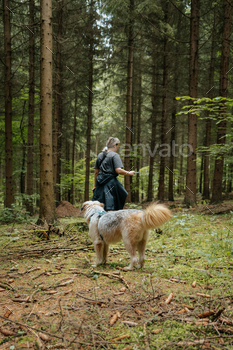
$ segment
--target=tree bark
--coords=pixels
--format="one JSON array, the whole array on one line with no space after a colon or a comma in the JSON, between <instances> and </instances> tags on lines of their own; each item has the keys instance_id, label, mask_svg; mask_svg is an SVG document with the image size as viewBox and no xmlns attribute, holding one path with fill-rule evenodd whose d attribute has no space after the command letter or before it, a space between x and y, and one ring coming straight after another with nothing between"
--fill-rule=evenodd
<instances>
[{"instance_id":1,"label":"tree bark","mask_svg":"<svg viewBox=\"0 0 233 350\"><path fill-rule=\"evenodd\" d=\"M164 155L163 152L166 141L167 113L167 102L168 80L168 38L166 35L164 38L164 48L163 71L163 88L162 105L161 128L161 134L160 157L160 167L159 178L158 195L158 199L162 201L164 201L165 197L165 159L166 161L165 154ZM168 23L168 1L166 4L165 13L165 17L164 19L165 23Z\"/></svg>"},{"instance_id":2,"label":"tree bark","mask_svg":"<svg viewBox=\"0 0 233 350\"><path fill-rule=\"evenodd\" d=\"M134 47L133 30L133 18L134 4L134 0L130 0L129 11L130 20L129 20L128 43L128 53L127 84L126 107L126 129L125 144L126 142L125 153L124 166L125 170L129 171L131 170L130 155L130 150L132 143L132 132L133 134L132 125L132 117L133 107L132 103L133 83L133 62L134 50L133 45ZM128 193L127 202L131 202L130 176L124 176L124 184L125 188Z\"/></svg>"},{"instance_id":3,"label":"tree bark","mask_svg":"<svg viewBox=\"0 0 233 350\"><path fill-rule=\"evenodd\" d=\"M220 88L219 95L223 97L227 97L228 79L229 64L230 46L231 25L232 17L232 7L231 3L227 0L223 0L224 6L224 21L222 41L221 68L220 66ZM211 202L217 203L222 201L222 185L224 161L224 156L220 155L215 161L212 197ZM227 124L226 120L222 120L218 125L217 140L217 144L221 146L225 144L226 140L226 130ZM227 111L224 107L221 113L221 119Z\"/></svg>"},{"instance_id":4,"label":"tree bark","mask_svg":"<svg viewBox=\"0 0 233 350\"><path fill-rule=\"evenodd\" d=\"M156 73L156 54L154 50L153 49L152 60L153 58L152 73L152 82L151 89L152 87L151 98L152 107L151 126L151 136L150 149L152 153L151 155L150 153L149 164L149 176L148 181L147 200L152 202L153 198L153 186L154 164L155 156L154 152L156 143L156 133L157 111L157 107L158 103L156 100L156 96L158 96L156 86L158 86L158 70Z\"/></svg>"},{"instance_id":5,"label":"tree bark","mask_svg":"<svg viewBox=\"0 0 233 350\"><path fill-rule=\"evenodd\" d=\"M142 100L142 71L141 60L141 56L140 54L136 65L137 67L137 79L135 82L136 89L135 96L135 118L136 126L134 134L133 133L134 139L134 144L136 144L136 148L135 161L134 163L136 171L135 177L134 188L134 193L132 193L134 196L134 202L139 202L140 200L140 173L139 175L140 168L141 154L141 150L139 146L140 145L141 135L141 122Z\"/></svg>"},{"instance_id":6,"label":"tree bark","mask_svg":"<svg viewBox=\"0 0 233 350\"><path fill-rule=\"evenodd\" d=\"M29 98L28 119L28 123L27 146L27 167L26 190L27 196L26 205L26 209L32 216L33 212L33 199L28 197L33 195L33 181L34 177L33 170L33 156L34 122L34 114L35 104L34 100L35 94L35 45L34 22L34 18L35 8L34 0L30 0L29 5L29 36Z\"/></svg>"},{"instance_id":7,"label":"tree bark","mask_svg":"<svg viewBox=\"0 0 233 350\"><path fill-rule=\"evenodd\" d=\"M176 109L177 103L176 99L174 99L173 106L171 130L171 139L170 146L171 152L169 162L169 177L168 196L168 200L170 201L174 201L174 156L173 143L175 142L176 132L175 133L176 127ZM175 91L178 91L176 88ZM175 85L177 85L176 82Z\"/></svg>"},{"instance_id":8,"label":"tree bark","mask_svg":"<svg viewBox=\"0 0 233 350\"><path fill-rule=\"evenodd\" d=\"M57 23L56 44L56 56L55 63L56 61L55 72L54 99L54 111L53 134L53 174L54 188L56 204L60 203L61 197L61 191L60 187L61 177L61 159L62 137L62 76L62 44L61 44L63 29L63 0L61 0L56 3L57 8L56 25Z\"/></svg>"},{"instance_id":9,"label":"tree bark","mask_svg":"<svg viewBox=\"0 0 233 350\"><path fill-rule=\"evenodd\" d=\"M185 197L184 201L188 207L196 205L196 161L197 135L197 115L190 113L188 115L188 143L192 150L190 155L188 156L187 161L186 189ZM199 0L191 0L191 9L190 32L190 73L189 92L189 96L193 98L197 98L198 82L198 51L199 29Z\"/></svg>"},{"instance_id":10,"label":"tree bark","mask_svg":"<svg viewBox=\"0 0 233 350\"><path fill-rule=\"evenodd\" d=\"M215 69L216 44L216 14L217 6L215 6L214 13L214 19L212 31L212 35L211 54L210 60L209 81L208 92L207 96L210 98L213 98L214 77ZM210 184L209 167L210 159L209 152L208 150L204 152L203 178L203 189L202 198L205 199L210 199ZM211 130L211 120L208 115L206 122L204 146L209 148L210 146Z\"/></svg>"},{"instance_id":11,"label":"tree bark","mask_svg":"<svg viewBox=\"0 0 233 350\"><path fill-rule=\"evenodd\" d=\"M10 12L10 7L9 0L3 0L3 9L4 31L4 36L5 74L5 78L4 83L5 91L5 176L6 180L5 187L6 185L5 198L5 206L10 208L14 201L13 178L13 161L12 138L12 96L11 81L12 77L11 66L11 35Z\"/></svg>"},{"instance_id":12,"label":"tree bark","mask_svg":"<svg viewBox=\"0 0 233 350\"><path fill-rule=\"evenodd\" d=\"M52 223L55 219L54 187L53 186L53 170L52 147L52 0L41 0L40 4L41 8L41 78L40 95L41 99L40 112L40 205L39 222L44 223L42 222Z\"/></svg>"},{"instance_id":13,"label":"tree bark","mask_svg":"<svg viewBox=\"0 0 233 350\"><path fill-rule=\"evenodd\" d=\"M84 201L88 201L89 199L89 185L90 167L90 163L91 141L92 119L92 115L93 93L93 65L94 47L94 43L93 22L94 22L93 9L94 4L92 0L91 2L90 13L90 39L89 48L89 78L88 93L89 91L88 100L88 114L87 121L86 142L86 163L85 184L85 188Z\"/></svg>"},{"instance_id":14,"label":"tree bark","mask_svg":"<svg viewBox=\"0 0 233 350\"><path fill-rule=\"evenodd\" d=\"M73 205L75 201L74 184L75 166L75 153L76 137L76 133L77 115L77 87L75 87L75 94L74 111L73 129L73 135L72 152L72 166L71 173L72 171L71 177L72 175L71 182L71 202Z\"/></svg>"},{"instance_id":15,"label":"tree bark","mask_svg":"<svg viewBox=\"0 0 233 350\"><path fill-rule=\"evenodd\" d=\"M25 108L26 104L26 100L24 100L22 115L22 117L20 123L20 131L22 143L23 144L22 151L22 161L20 177L20 192L22 196L23 202L25 205L25 196L24 198L25 190L25 174L26 166L25 168L26 160L26 141L24 135L24 128L23 123L24 125Z\"/></svg>"}]
</instances>

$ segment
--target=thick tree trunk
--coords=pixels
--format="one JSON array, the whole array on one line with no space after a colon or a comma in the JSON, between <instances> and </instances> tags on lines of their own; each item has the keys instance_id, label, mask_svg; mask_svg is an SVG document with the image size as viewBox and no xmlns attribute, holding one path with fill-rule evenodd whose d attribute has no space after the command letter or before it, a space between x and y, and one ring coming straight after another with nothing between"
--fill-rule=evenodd
<instances>
[{"instance_id":1,"label":"thick tree trunk","mask_svg":"<svg viewBox=\"0 0 233 350\"><path fill-rule=\"evenodd\" d=\"M222 53L221 57L220 78L220 88L219 95L223 97L227 97L228 79L229 64L230 46L231 25L232 15L232 4L228 0L224 0L224 23L222 41ZM222 201L222 183L223 175L224 159L223 155L216 159L215 162L213 185L212 197L211 201L216 203ZM224 145L226 141L226 128L227 124L226 120L222 120L218 125L217 140L217 145ZM227 110L223 107L221 118Z\"/></svg>"},{"instance_id":2,"label":"thick tree trunk","mask_svg":"<svg viewBox=\"0 0 233 350\"><path fill-rule=\"evenodd\" d=\"M192 150L190 154L187 159L187 164L186 187L185 199L184 201L188 207L196 205L196 161L197 135L197 117L195 114L189 113L188 118L188 143ZM193 98L197 98L198 80L198 51L199 29L199 0L191 0L191 10L190 33L190 74L189 91L189 95Z\"/></svg>"},{"instance_id":3,"label":"thick tree trunk","mask_svg":"<svg viewBox=\"0 0 233 350\"><path fill-rule=\"evenodd\" d=\"M56 204L60 203L61 197L61 191L60 187L61 177L61 159L62 137L62 76L62 44L61 44L63 28L63 0L61 0L56 2L57 10L56 8L57 14L56 19L57 23L56 44L56 56L55 63L56 61L55 72L54 99L54 110L53 133L53 176Z\"/></svg>"},{"instance_id":4,"label":"thick tree trunk","mask_svg":"<svg viewBox=\"0 0 233 350\"><path fill-rule=\"evenodd\" d=\"M9 0L3 0L3 9L4 31L4 38L5 70L5 78L4 82L5 92L5 174L6 180L5 187L6 185L5 198L5 205L9 209L14 202L13 179L13 162L12 139L12 100L11 81L12 77L11 68L11 36L10 13L10 9Z\"/></svg>"},{"instance_id":5,"label":"thick tree trunk","mask_svg":"<svg viewBox=\"0 0 233 350\"><path fill-rule=\"evenodd\" d=\"M93 93L93 67L94 45L93 23L94 20L93 11L93 5L94 7L93 1L91 1L90 16L90 35L89 56L89 83L88 90L89 94L88 99L88 114L87 121L86 142L86 165L85 184L85 188L84 201L88 201L89 199L89 185L90 167L90 163L91 141L92 119L92 115Z\"/></svg>"},{"instance_id":6,"label":"thick tree trunk","mask_svg":"<svg viewBox=\"0 0 233 350\"><path fill-rule=\"evenodd\" d=\"M126 107L126 131L125 144L126 142L125 152L124 167L126 171L131 171L130 152L130 148L132 144L132 117L133 107L132 103L133 81L133 62L134 50L133 45L134 47L133 30L133 18L134 4L134 0L130 0L129 10L130 14L129 28L128 37L128 57L127 84ZM130 176L124 176L124 182L125 188L128 193L127 202L131 202Z\"/></svg>"},{"instance_id":7,"label":"thick tree trunk","mask_svg":"<svg viewBox=\"0 0 233 350\"><path fill-rule=\"evenodd\" d=\"M53 186L53 170L52 147L52 0L41 0L40 4L41 8L41 84L40 88L41 100L40 123L40 205L39 222L43 222L52 223L55 219L54 187Z\"/></svg>"},{"instance_id":8,"label":"thick tree trunk","mask_svg":"<svg viewBox=\"0 0 233 350\"><path fill-rule=\"evenodd\" d=\"M162 201L164 201L165 197L165 164L166 156L164 150L165 145L166 141L167 123L167 102L168 80L168 38L166 35L164 38L164 49L163 72L163 88L162 105L161 128L161 134L160 157L160 167L159 178L158 195L158 199ZM165 13L165 17L164 19L165 23L168 23L168 2L166 5Z\"/></svg>"},{"instance_id":9,"label":"thick tree trunk","mask_svg":"<svg viewBox=\"0 0 233 350\"><path fill-rule=\"evenodd\" d=\"M152 88L151 97L152 108L151 125L151 137L150 148L151 152L149 160L149 176L148 181L147 200L152 202L153 198L153 182L154 168L154 164L155 156L154 151L156 143L156 137L157 107L158 103L156 100L156 96L158 96L158 92L156 88L157 85L158 87L158 70L156 73L156 54L154 50L152 60L153 58L152 75L152 81L151 90Z\"/></svg>"},{"instance_id":10,"label":"thick tree trunk","mask_svg":"<svg viewBox=\"0 0 233 350\"><path fill-rule=\"evenodd\" d=\"M29 79L29 98L28 119L28 123L27 146L27 169L26 188L26 192L28 196L33 196L33 181L34 177L33 170L33 150L34 128L34 109L35 101L34 103L35 91L35 67L34 69L35 61L35 44L34 23L34 19L35 7L34 0L30 0L29 5L30 18L29 19ZM32 216L33 212L33 202L32 198L27 198L26 203L26 209Z\"/></svg>"}]
</instances>

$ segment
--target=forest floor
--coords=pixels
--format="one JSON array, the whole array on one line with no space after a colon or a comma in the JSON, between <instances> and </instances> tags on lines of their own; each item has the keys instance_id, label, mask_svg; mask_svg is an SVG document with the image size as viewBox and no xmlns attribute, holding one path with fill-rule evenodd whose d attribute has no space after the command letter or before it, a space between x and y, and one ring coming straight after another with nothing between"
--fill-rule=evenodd
<instances>
[{"instance_id":1,"label":"forest floor","mask_svg":"<svg viewBox=\"0 0 233 350\"><path fill-rule=\"evenodd\" d=\"M64 236L51 233L50 240L46 240L47 232L33 224L20 224L0 225L0 349L122 349L126 350L143 349L233 349L233 209L232 202L227 202L225 214L218 214L218 207L202 206L197 209L185 209L177 204L173 210L173 218L162 227L162 234L152 230L146 249L147 259L143 269L126 272L122 269L129 264L129 257L121 243L111 247L106 267L93 267L95 256L92 243L88 235L87 225L80 217L60 218L57 224Z\"/></svg>"}]
</instances>

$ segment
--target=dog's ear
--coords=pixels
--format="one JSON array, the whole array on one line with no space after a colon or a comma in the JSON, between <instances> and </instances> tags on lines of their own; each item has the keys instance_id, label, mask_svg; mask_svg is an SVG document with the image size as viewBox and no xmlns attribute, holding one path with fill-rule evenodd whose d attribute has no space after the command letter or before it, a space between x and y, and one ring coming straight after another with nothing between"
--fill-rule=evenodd
<instances>
[{"instance_id":1,"label":"dog's ear","mask_svg":"<svg viewBox=\"0 0 233 350\"><path fill-rule=\"evenodd\" d=\"M87 205L87 204L88 203L84 202L81 208L81 211L83 211Z\"/></svg>"},{"instance_id":2,"label":"dog's ear","mask_svg":"<svg viewBox=\"0 0 233 350\"><path fill-rule=\"evenodd\" d=\"M103 203L99 203L100 206L103 207L104 207L104 204Z\"/></svg>"}]
</instances>

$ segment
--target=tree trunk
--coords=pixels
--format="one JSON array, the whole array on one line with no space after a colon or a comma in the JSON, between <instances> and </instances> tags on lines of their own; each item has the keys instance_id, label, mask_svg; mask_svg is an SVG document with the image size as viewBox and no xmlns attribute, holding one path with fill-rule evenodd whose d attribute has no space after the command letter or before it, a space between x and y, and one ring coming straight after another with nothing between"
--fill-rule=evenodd
<instances>
[{"instance_id":1,"label":"tree trunk","mask_svg":"<svg viewBox=\"0 0 233 350\"><path fill-rule=\"evenodd\" d=\"M180 65L179 59L180 61L180 52L179 48L176 52L174 63L174 92L175 92L173 100L173 104L171 128L170 132L171 134L170 148L171 150L169 162L169 177L168 196L168 200L170 201L174 201L174 182L175 152L175 148L176 128L176 124L177 102L176 98L178 90L179 72L180 71L176 68ZM177 40L179 41L181 38L182 30L181 32L182 20L182 14L180 11L178 16L177 31Z\"/></svg>"},{"instance_id":2,"label":"tree trunk","mask_svg":"<svg viewBox=\"0 0 233 350\"><path fill-rule=\"evenodd\" d=\"M73 205L75 201L74 184L75 166L75 151L76 139L76 135L77 113L77 87L75 87L75 97L74 112L73 129L73 135L72 152L72 162L71 177L72 175L71 182L71 202Z\"/></svg>"},{"instance_id":3,"label":"tree trunk","mask_svg":"<svg viewBox=\"0 0 233 350\"><path fill-rule=\"evenodd\" d=\"M158 103L156 100L157 95L158 97L158 92L156 88L157 86L158 88L158 70L156 73L156 54L154 50L152 56L153 61L152 72L152 84L151 89L152 87L151 100L152 106L151 127L151 137L150 148L151 152L149 160L149 176L148 181L147 200L152 202L153 198L153 186L154 164L155 156L154 152L156 143L156 137L157 107Z\"/></svg>"},{"instance_id":4,"label":"tree trunk","mask_svg":"<svg viewBox=\"0 0 233 350\"><path fill-rule=\"evenodd\" d=\"M133 62L134 50L133 45L134 47L133 30L133 18L134 4L134 0L130 0L129 10L130 16L129 26L128 39L128 59L127 80L127 84L126 107L126 131L125 144L126 142L125 152L124 167L126 171L131 171L130 154L130 150L132 143L132 132L133 134L132 125L132 116L133 108L132 103L133 81ZM130 176L124 176L124 182L125 188L128 193L127 202L131 202Z\"/></svg>"},{"instance_id":5,"label":"tree trunk","mask_svg":"<svg viewBox=\"0 0 233 350\"><path fill-rule=\"evenodd\" d=\"M61 42L62 38L63 14L63 0L61 0L56 2L57 10L57 14L56 19L57 23L56 44L56 56L55 63L56 61L55 74L54 97L54 106L53 139L53 175L54 187L56 203L57 205L61 200L61 191L60 187L61 177L61 159L62 137L62 76L62 46Z\"/></svg>"},{"instance_id":6,"label":"tree trunk","mask_svg":"<svg viewBox=\"0 0 233 350\"><path fill-rule=\"evenodd\" d=\"M141 150L139 146L140 145L141 135L141 122L142 100L142 73L141 60L141 56L140 54L137 66L137 81L135 82L135 86L137 87L135 99L136 106L135 110L136 110L135 114L136 118L136 129L134 135L134 142L136 145L135 163L136 174L134 194L134 201L139 203L140 199L140 176L139 172L140 170Z\"/></svg>"},{"instance_id":7,"label":"tree trunk","mask_svg":"<svg viewBox=\"0 0 233 350\"><path fill-rule=\"evenodd\" d=\"M199 193L202 193L203 177L204 163L204 156L202 152L201 161L201 166L200 173L199 188Z\"/></svg>"},{"instance_id":8,"label":"tree trunk","mask_svg":"<svg viewBox=\"0 0 233 350\"><path fill-rule=\"evenodd\" d=\"M11 36L10 13L10 9L9 0L3 0L3 9L4 31L4 39L5 71L5 78L4 82L5 92L5 173L6 181L5 185L6 189L5 196L5 206L9 208L14 202L13 179L13 162L12 139L12 100L11 81L12 77L11 68Z\"/></svg>"},{"instance_id":9,"label":"tree trunk","mask_svg":"<svg viewBox=\"0 0 233 350\"><path fill-rule=\"evenodd\" d=\"M224 23L222 41L221 68L220 66L220 88L219 95L223 97L227 97L228 79L229 64L230 44L231 26L232 14L231 16L232 6L230 1L224 0ZM222 181L223 177L224 155L216 159L215 162L213 185L212 197L211 202L217 203L222 201ZM226 120L222 120L218 125L217 140L217 144L221 146L225 144L226 140L226 128L227 124ZM223 117L226 112L226 108L223 108L221 117Z\"/></svg>"},{"instance_id":10,"label":"tree trunk","mask_svg":"<svg viewBox=\"0 0 233 350\"><path fill-rule=\"evenodd\" d=\"M164 147L166 142L167 122L167 102L168 80L168 38L166 35L164 38L164 48L163 71L163 88L162 105L161 128L161 134L160 157L160 167L159 178L158 195L158 199L162 201L164 201L165 195L165 160L166 160L164 152ZM165 18L164 19L165 23L168 23L168 1L166 4L165 14Z\"/></svg>"},{"instance_id":11,"label":"tree trunk","mask_svg":"<svg viewBox=\"0 0 233 350\"><path fill-rule=\"evenodd\" d=\"M33 170L33 150L34 128L34 109L35 101L34 103L35 91L35 67L34 69L35 61L35 44L34 23L34 19L35 7L34 0L30 0L29 5L30 18L29 19L29 79L29 98L28 119L28 123L27 146L27 169L26 188L26 192L28 197L33 195L33 181L34 177ZM32 198L27 198L26 203L26 208L29 213L33 216L33 202Z\"/></svg>"},{"instance_id":12,"label":"tree trunk","mask_svg":"<svg viewBox=\"0 0 233 350\"><path fill-rule=\"evenodd\" d=\"M24 135L24 125L23 127L25 112L26 100L24 100L22 115L22 117L20 123L20 133L23 146L22 149L22 161L20 177L20 192L22 196L23 202L25 205L25 195L24 197L25 191L25 177L26 171L25 173L26 167L25 169L26 159L26 143Z\"/></svg>"},{"instance_id":13,"label":"tree trunk","mask_svg":"<svg viewBox=\"0 0 233 350\"><path fill-rule=\"evenodd\" d=\"M184 201L188 207L196 205L196 159L197 137L197 115L190 113L188 115L188 143L192 150L190 154L187 159L187 164L186 187L185 199ZM197 98L198 80L198 51L199 29L199 0L191 0L191 9L190 32L190 73L189 92L189 96L193 98Z\"/></svg>"},{"instance_id":14,"label":"tree trunk","mask_svg":"<svg viewBox=\"0 0 233 350\"><path fill-rule=\"evenodd\" d=\"M89 199L89 185L90 167L90 163L91 141L92 119L92 115L93 93L93 66L94 46L94 42L93 23L94 19L93 12L93 5L94 7L93 0L91 1L90 14L90 34L89 55L89 84L88 89L89 93L88 100L88 116L87 121L86 142L86 165L85 184L85 188L84 201L88 201Z\"/></svg>"},{"instance_id":15,"label":"tree trunk","mask_svg":"<svg viewBox=\"0 0 233 350\"><path fill-rule=\"evenodd\" d=\"M173 106L171 130L171 137L170 148L171 150L169 162L169 180L168 197L169 201L174 201L174 152L173 148L175 147L173 145L175 141L176 132L175 134L176 126L176 107L177 103L176 99L174 99ZM176 88L175 91L178 91Z\"/></svg>"},{"instance_id":16,"label":"tree trunk","mask_svg":"<svg viewBox=\"0 0 233 350\"><path fill-rule=\"evenodd\" d=\"M52 147L52 0L41 0L40 4L41 8L41 77L40 96L41 100L40 121L40 205L39 222L43 222L52 223L55 219L54 187L53 186L53 170Z\"/></svg>"},{"instance_id":17,"label":"tree trunk","mask_svg":"<svg viewBox=\"0 0 233 350\"><path fill-rule=\"evenodd\" d=\"M215 6L214 13L214 19L212 31L212 40L211 51L210 64L209 77L208 96L209 98L213 98L214 77L215 69L216 44L216 14L217 6ZM204 152L203 178L203 189L202 198L205 199L210 199L210 186L209 165L210 158L208 150ZM208 115L208 117L206 120L206 126L205 137L204 146L209 148L210 146L211 130L211 120Z\"/></svg>"},{"instance_id":18,"label":"tree trunk","mask_svg":"<svg viewBox=\"0 0 233 350\"><path fill-rule=\"evenodd\" d=\"M180 159L179 170L178 187L178 193L179 195L183 194L184 188L184 177L183 172L184 174L183 165L183 160L184 158L181 154ZM184 132L182 135L182 140L181 144L184 144Z\"/></svg>"}]
</instances>

